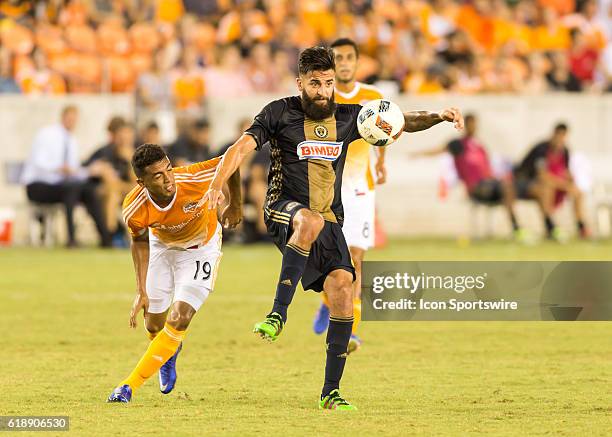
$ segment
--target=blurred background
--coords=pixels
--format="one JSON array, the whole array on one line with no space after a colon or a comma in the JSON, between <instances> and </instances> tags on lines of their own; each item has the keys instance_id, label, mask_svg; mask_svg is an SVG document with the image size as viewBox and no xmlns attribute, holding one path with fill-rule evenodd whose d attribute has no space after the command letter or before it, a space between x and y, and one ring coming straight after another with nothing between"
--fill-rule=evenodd
<instances>
[{"instance_id":1,"label":"blurred background","mask_svg":"<svg viewBox=\"0 0 612 437\"><path fill-rule=\"evenodd\" d=\"M561 121L568 125L567 146L571 152L571 172L584 198L585 218L593 238L607 238L610 233L612 142L612 6L611 0L466 1L378 0L327 1L249 0L3 0L0 6L0 239L5 244L73 245L99 243L109 247L126 245L120 220L120 201L135 181L128 164L135 145L148 141L163 144L176 165L212 158L235 139L269 100L295 92L296 59L300 49L349 36L361 49L357 79L376 86L405 110L438 110L453 104L478 119L476 135L489 152L493 170L503 178L535 144L551 138L554 126ZM388 183L377 190L378 241L381 245L387 236L430 236L466 239L507 236L511 230L502 207L473 202L459 181L450 155L427 160L411 153L440 147L459 136L450 126L437 126L425 132L403 136L388 151ZM265 240L260 214L268 163L265 151L243 165L246 224L231 238L242 243ZM54 160L46 153L54 147L61 156L56 164L75 185L69 193L47 193L40 184L58 182L40 165ZM523 225L539 236L544 232L539 211L534 201L519 201L516 209ZM559 201L555 215L570 237L574 232L572 203ZM74 227L65 224L66 196L74 208Z\"/></svg>"}]
</instances>

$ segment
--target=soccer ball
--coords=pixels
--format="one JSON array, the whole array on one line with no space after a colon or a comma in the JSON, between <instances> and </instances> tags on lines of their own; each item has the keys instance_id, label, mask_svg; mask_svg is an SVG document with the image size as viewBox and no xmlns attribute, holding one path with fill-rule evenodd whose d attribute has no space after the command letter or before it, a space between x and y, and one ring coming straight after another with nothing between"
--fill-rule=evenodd
<instances>
[{"instance_id":1,"label":"soccer ball","mask_svg":"<svg viewBox=\"0 0 612 437\"><path fill-rule=\"evenodd\" d=\"M385 99L377 99L366 103L361 109L358 116L357 123L358 130L362 138L369 143L375 146L386 146L392 144L400 136L403 131L404 125L404 116L397 104Z\"/></svg>"}]
</instances>

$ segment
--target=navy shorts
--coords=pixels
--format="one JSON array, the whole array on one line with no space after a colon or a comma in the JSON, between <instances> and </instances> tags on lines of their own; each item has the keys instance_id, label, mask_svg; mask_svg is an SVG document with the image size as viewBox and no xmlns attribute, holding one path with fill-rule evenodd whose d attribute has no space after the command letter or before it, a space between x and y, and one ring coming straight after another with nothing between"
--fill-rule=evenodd
<instances>
[{"instance_id":1,"label":"navy shorts","mask_svg":"<svg viewBox=\"0 0 612 437\"><path fill-rule=\"evenodd\" d=\"M340 269L350 272L355 280L355 272L348 247L343 234L341 226L337 223L326 221L317 239L310 249L310 253L301 282L304 289L319 292L323 291L323 284L328 274L335 270ZM279 250L284 253L285 247L292 233L292 219L299 210L307 207L298 202L287 200L280 200L264 207L264 218L268 233Z\"/></svg>"},{"instance_id":2,"label":"navy shorts","mask_svg":"<svg viewBox=\"0 0 612 437\"><path fill-rule=\"evenodd\" d=\"M489 204L499 204L503 199L503 191L502 182L497 179L484 179L477 184L472 190L470 194L471 198L477 202Z\"/></svg>"}]
</instances>

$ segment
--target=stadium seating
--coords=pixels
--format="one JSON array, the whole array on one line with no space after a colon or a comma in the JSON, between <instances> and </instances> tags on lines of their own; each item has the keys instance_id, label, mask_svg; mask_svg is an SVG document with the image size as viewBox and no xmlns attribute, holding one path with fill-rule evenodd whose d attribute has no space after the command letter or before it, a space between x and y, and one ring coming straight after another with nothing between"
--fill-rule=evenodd
<instances>
[{"instance_id":1,"label":"stadium seating","mask_svg":"<svg viewBox=\"0 0 612 437\"><path fill-rule=\"evenodd\" d=\"M97 56L99 64L111 66L103 70L97 82L111 85L85 88L76 84L70 72L57 70L68 84L68 92L101 91L130 92L139 75L150 69L153 62L146 62L144 56L154 57L157 50L162 50L167 64L163 67L166 74L179 62L181 49L194 48L198 54L198 62L204 66L215 66L218 51L226 44L239 44L243 54L241 69L248 70L250 60L248 54L254 44L265 43L293 54L306 46L328 43L338 36L351 36L362 49L361 65L357 79L381 84L387 90L423 94L447 92L471 93L488 92L544 92L548 90L575 90L566 83L558 83L548 79L560 66L548 62L539 70L530 67L540 55L581 58L585 51L592 50L588 55L600 60L609 44L610 19L598 11L593 0L583 2L542 0L532 7L530 2L482 2L404 2L397 0L369 3L306 1L289 5L282 2L257 4L253 2L216 2L216 11L206 16L196 16L179 0L160 0L143 6L140 11L116 5L112 12L95 10L96 2L68 2L59 8L46 1L34 11L24 2L24 8L8 7L0 11L0 37L2 44L17 57L30 56L37 46L50 58L70 51ZM597 92L612 88L612 66L605 62L593 62L597 71L580 76L578 63L570 64L570 73L578 76L579 88ZM128 66L125 75L117 71L117 66ZM255 83L254 92L269 92L268 87L257 88ZM116 59L133 56L139 58L132 61ZM292 63L279 69L290 71Z\"/></svg>"}]
</instances>

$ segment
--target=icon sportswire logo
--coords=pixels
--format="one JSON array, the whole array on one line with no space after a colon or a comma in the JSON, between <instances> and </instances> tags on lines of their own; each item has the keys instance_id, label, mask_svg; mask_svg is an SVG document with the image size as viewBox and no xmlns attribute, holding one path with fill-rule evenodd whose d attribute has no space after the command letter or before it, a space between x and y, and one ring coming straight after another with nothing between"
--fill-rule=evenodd
<instances>
[{"instance_id":1,"label":"icon sportswire logo","mask_svg":"<svg viewBox=\"0 0 612 437\"><path fill-rule=\"evenodd\" d=\"M321 141L307 140L309 141L304 141L298 144L297 149L297 153L300 160L307 159L316 159L334 161L339 157L342 151L343 142Z\"/></svg>"}]
</instances>

